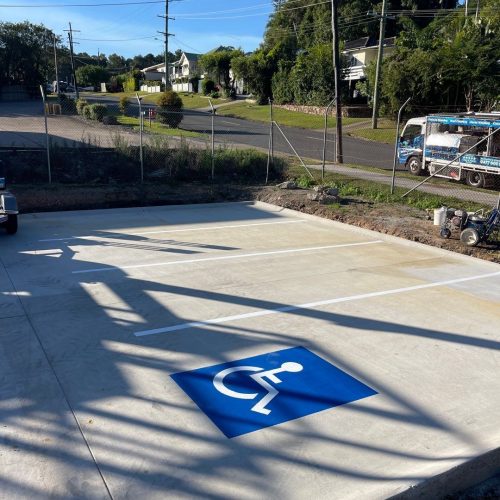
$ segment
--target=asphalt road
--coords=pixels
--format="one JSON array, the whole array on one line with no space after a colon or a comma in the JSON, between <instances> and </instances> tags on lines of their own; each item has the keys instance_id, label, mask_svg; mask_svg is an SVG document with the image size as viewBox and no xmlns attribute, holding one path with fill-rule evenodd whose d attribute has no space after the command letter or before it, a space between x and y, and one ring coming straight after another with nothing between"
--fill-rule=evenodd
<instances>
[{"instance_id":1,"label":"asphalt road","mask_svg":"<svg viewBox=\"0 0 500 500\"><path fill-rule=\"evenodd\" d=\"M270 126L266 123L216 115L214 122L215 138L217 144L236 144L267 149L269 145L269 134ZM274 151L294 155L291 145L301 157L321 161L323 153L323 130L304 129L297 127L280 127L283 134L275 126L274 133ZM344 162L354 164L388 169L392 169L393 157L393 147L389 145L343 136ZM207 134L211 133L211 114L207 112L194 110L185 110L181 128L187 130ZM335 135L332 130L328 132L326 161L334 161ZM115 107L118 101L109 97L93 97L92 99ZM138 106L131 102L129 112L138 114ZM155 106L145 104L143 108L148 109Z\"/></svg>"}]
</instances>

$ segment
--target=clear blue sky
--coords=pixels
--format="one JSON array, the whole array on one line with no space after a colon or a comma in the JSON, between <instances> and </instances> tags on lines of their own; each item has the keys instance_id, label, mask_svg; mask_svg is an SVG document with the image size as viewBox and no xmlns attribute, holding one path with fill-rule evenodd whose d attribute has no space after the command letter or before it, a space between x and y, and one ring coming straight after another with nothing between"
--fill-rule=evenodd
<instances>
[{"instance_id":1,"label":"clear blue sky","mask_svg":"<svg viewBox=\"0 0 500 500\"><path fill-rule=\"evenodd\" d=\"M128 57L138 54L152 53L156 55L163 51L163 36L156 31L164 31L164 20L156 16L164 14L165 6L164 1L144 0L0 0L0 20L14 22L27 20L36 24L43 24L59 35L68 36L62 31L68 28L68 22L72 22L73 29L81 31L73 36L79 43L74 50L96 55L98 51L107 54L116 53ZM179 48L185 51L203 53L220 45L230 45L241 48L245 51L251 51L257 48L262 38L269 14L273 10L271 0L212 0L208 1L194 0L177 0L170 3L170 15L176 19L170 22L169 31L175 34L169 41L169 48L172 52ZM130 5L96 6L100 3L126 3L136 2ZM92 7L76 6L89 3ZM12 8L7 6L15 5L20 7Z\"/></svg>"}]
</instances>

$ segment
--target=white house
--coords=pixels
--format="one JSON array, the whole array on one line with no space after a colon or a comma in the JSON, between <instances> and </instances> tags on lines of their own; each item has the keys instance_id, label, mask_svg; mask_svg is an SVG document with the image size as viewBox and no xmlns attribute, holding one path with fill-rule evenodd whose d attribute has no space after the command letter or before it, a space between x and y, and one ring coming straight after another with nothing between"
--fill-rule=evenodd
<instances>
[{"instance_id":1,"label":"white house","mask_svg":"<svg viewBox=\"0 0 500 500\"><path fill-rule=\"evenodd\" d=\"M346 42L343 54L347 61L347 66L343 76L343 80L349 81L349 92L352 97L355 92L355 86L357 82L366 80L366 69L371 62L376 62L379 42L373 37L364 37L356 40ZM390 55L394 52L395 44L395 37L384 39L384 49L383 56L384 58Z\"/></svg>"},{"instance_id":2,"label":"white house","mask_svg":"<svg viewBox=\"0 0 500 500\"><path fill-rule=\"evenodd\" d=\"M183 52L181 57L178 61L168 64L170 81L173 90L178 92L180 91L191 92L199 89L193 89L192 84L188 81L195 76L200 76L200 71L198 61L200 54L189 53ZM142 70L146 81L161 81L165 83L166 72L164 63L161 63Z\"/></svg>"}]
</instances>

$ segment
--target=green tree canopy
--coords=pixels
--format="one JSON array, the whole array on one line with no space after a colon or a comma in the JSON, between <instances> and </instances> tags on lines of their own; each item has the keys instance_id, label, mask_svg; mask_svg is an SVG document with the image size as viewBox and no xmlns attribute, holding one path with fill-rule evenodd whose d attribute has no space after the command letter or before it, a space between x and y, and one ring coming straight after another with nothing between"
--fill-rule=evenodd
<instances>
[{"instance_id":1,"label":"green tree canopy","mask_svg":"<svg viewBox=\"0 0 500 500\"><path fill-rule=\"evenodd\" d=\"M16 84L34 88L48 80L53 68L47 47L52 47L54 34L42 25L35 25L28 22L16 23L2 23L0 25L0 84Z\"/></svg>"},{"instance_id":2,"label":"green tree canopy","mask_svg":"<svg viewBox=\"0 0 500 500\"><path fill-rule=\"evenodd\" d=\"M78 85L85 86L89 86L98 87L100 83L106 83L109 79L109 72L105 68L98 66L94 65L80 66L76 71L76 76Z\"/></svg>"},{"instance_id":3,"label":"green tree canopy","mask_svg":"<svg viewBox=\"0 0 500 500\"><path fill-rule=\"evenodd\" d=\"M212 76L219 84L223 84L224 88L228 89L232 87L234 83L231 78L232 60L236 58L244 55L241 49L236 49L233 47L218 47L220 48L207 53L200 57L200 63L204 70Z\"/></svg>"}]
</instances>

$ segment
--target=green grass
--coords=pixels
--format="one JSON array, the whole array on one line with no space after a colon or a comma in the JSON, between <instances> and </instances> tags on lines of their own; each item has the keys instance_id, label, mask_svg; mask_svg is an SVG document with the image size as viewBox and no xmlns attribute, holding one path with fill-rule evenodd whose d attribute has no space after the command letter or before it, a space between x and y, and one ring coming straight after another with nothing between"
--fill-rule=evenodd
<instances>
[{"instance_id":1,"label":"green grass","mask_svg":"<svg viewBox=\"0 0 500 500\"><path fill-rule=\"evenodd\" d=\"M208 98L198 94L183 92L178 93L182 98L185 109L193 109L210 107ZM121 97L126 96L132 101L136 100L136 92L99 93L90 92L80 93L82 98L91 97L112 97L118 101ZM139 91L137 94L142 97L142 102L146 104L156 104L157 100L161 93L152 93L154 94ZM227 99L211 99L213 105L215 105L227 102Z\"/></svg>"},{"instance_id":2,"label":"green grass","mask_svg":"<svg viewBox=\"0 0 500 500\"><path fill-rule=\"evenodd\" d=\"M274 107L273 113L274 119L279 125L299 127L309 129L322 129L324 126L324 116L308 114ZM228 116L263 122L270 122L270 111L269 106L265 105L250 104L246 102L232 104L216 110L218 115ZM346 125L366 120L358 118L345 118L342 122ZM335 126L335 119L329 117L328 124L329 128Z\"/></svg>"},{"instance_id":3,"label":"green grass","mask_svg":"<svg viewBox=\"0 0 500 500\"><path fill-rule=\"evenodd\" d=\"M389 185L384 184L362 179L353 178L345 175L327 172L323 181L321 181L321 173L313 170L314 181L304 175L304 169L298 165L292 165L289 169L288 173L289 177L295 178L301 187L310 187L316 184L322 184L337 187L341 198L354 197L370 202L406 205L419 209L425 210L438 208L442 206L453 206L462 208L468 211L476 211L485 207L480 204L451 197L446 197L439 195L435 195L419 191L415 191L407 196L402 198L407 189L396 187L394 194L391 194Z\"/></svg>"},{"instance_id":4,"label":"green grass","mask_svg":"<svg viewBox=\"0 0 500 500\"><path fill-rule=\"evenodd\" d=\"M144 129L146 132L170 136L187 137L205 137L205 135L199 133L181 129L181 128L174 129L166 127L156 122L152 122L151 127L150 128L148 120L145 120ZM119 125L132 128L134 130L139 130L139 120L138 118L120 115L116 116Z\"/></svg>"},{"instance_id":5,"label":"green grass","mask_svg":"<svg viewBox=\"0 0 500 500\"><path fill-rule=\"evenodd\" d=\"M198 94L180 92L179 94L182 98L185 109L190 109L205 108L210 106L208 97ZM226 99L214 99L210 98L213 105L221 104L229 101Z\"/></svg>"},{"instance_id":6,"label":"green grass","mask_svg":"<svg viewBox=\"0 0 500 500\"><path fill-rule=\"evenodd\" d=\"M394 144L396 133L396 125L394 122L387 120L380 120L377 129L372 129L371 127L353 128L346 131L348 136L356 137L378 142L389 144Z\"/></svg>"}]
</instances>

